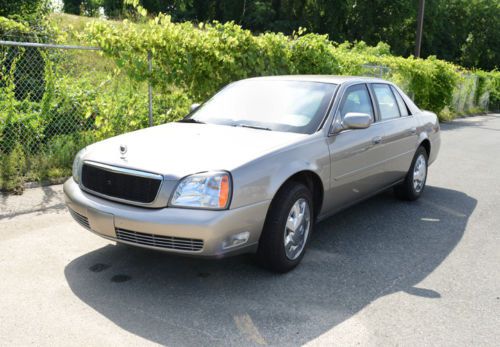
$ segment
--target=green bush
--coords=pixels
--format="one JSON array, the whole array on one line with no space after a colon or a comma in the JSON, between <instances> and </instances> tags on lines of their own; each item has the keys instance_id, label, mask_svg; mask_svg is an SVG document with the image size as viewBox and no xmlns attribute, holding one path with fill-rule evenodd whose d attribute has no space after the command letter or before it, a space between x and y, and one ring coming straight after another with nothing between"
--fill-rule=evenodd
<instances>
[{"instance_id":1,"label":"green bush","mask_svg":"<svg viewBox=\"0 0 500 347\"><path fill-rule=\"evenodd\" d=\"M24 179L24 175L27 171L27 156L21 144L17 143L9 153L2 154L0 157L0 177L1 189L18 193L22 191L22 184Z\"/></svg>"},{"instance_id":2,"label":"green bush","mask_svg":"<svg viewBox=\"0 0 500 347\"><path fill-rule=\"evenodd\" d=\"M390 72L384 77L397 83L414 98L419 106L439 114L446 108L453 111L453 94L461 88L462 77L467 71L459 66L431 57L427 59L404 58L391 56L387 45L382 43L372 48L363 43L335 45L324 35L297 33L290 38L281 34L267 33L257 36L233 23L200 24L197 28L188 22L180 24L172 23L168 16L160 15L145 24L138 25L127 21L119 26L104 22L93 22L87 28L86 33L89 40L97 45L135 80L142 81L149 79L154 85L156 91L175 86L184 92L190 99L198 101L205 99L229 82L252 76L286 74L349 74L354 75L366 73L366 64L387 66ZM148 73L146 57L148 51L152 51L154 58L153 74ZM498 87L490 83L487 88L497 88L489 92L494 98L498 93Z\"/></svg>"},{"instance_id":3,"label":"green bush","mask_svg":"<svg viewBox=\"0 0 500 347\"><path fill-rule=\"evenodd\" d=\"M70 170L74 158L77 152L84 147L94 142L98 139L94 131L87 131L85 132L76 132L72 134L57 135L51 138L51 140L46 143L40 152L44 154L46 160L38 160L38 166L37 170L40 174L42 179L58 178L50 174L51 170L62 170L66 172L66 176L70 174Z\"/></svg>"}]
</instances>

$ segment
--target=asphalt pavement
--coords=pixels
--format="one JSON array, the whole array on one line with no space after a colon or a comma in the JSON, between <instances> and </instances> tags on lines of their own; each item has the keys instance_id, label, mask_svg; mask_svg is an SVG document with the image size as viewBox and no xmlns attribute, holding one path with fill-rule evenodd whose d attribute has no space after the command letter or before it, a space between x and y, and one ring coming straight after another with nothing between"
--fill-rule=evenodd
<instances>
[{"instance_id":1,"label":"asphalt pavement","mask_svg":"<svg viewBox=\"0 0 500 347\"><path fill-rule=\"evenodd\" d=\"M227 346L294 345L383 346L498 346L500 342L500 114L461 119L442 125L442 147L438 159L430 168L426 191L419 201L410 203L397 200L391 192L383 193L320 223L301 265L289 274L276 275L256 267L249 256L207 261L167 255L163 253L119 246L91 234L73 221L64 206L61 186L30 189L20 196L0 196L0 345L103 346L112 345Z\"/></svg>"}]
</instances>

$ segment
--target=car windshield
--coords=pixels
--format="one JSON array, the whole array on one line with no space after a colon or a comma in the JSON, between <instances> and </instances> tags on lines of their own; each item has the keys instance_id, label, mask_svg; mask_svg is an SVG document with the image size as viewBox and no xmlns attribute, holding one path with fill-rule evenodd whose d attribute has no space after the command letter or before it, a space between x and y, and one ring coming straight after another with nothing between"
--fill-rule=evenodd
<instances>
[{"instance_id":1,"label":"car windshield","mask_svg":"<svg viewBox=\"0 0 500 347\"><path fill-rule=\"evenodd\" d=\"M323 119L336 86L336 84L301 81L271 80L246 80L233 83L223 89L184 120L194 122L246 127L258 129L311 134L317 130Z\"/></svg>"}]
</instances>

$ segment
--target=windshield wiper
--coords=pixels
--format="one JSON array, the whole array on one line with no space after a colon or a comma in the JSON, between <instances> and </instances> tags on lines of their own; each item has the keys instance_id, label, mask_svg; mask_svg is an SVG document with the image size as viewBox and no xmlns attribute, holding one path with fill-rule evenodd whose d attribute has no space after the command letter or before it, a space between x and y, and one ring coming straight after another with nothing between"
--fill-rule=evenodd
<instances>
[{"instance_id":1,"label":"windshield wiper","mask_svg":"<svg viewBox=\"0 0 500 347\"><path fill-rule=\"evenodd\" d=\"M191 118L185 118L180 120L177 122L188 123L205 124L206 124L205 122L201 121Z\"/></svg>"},{"instance_id":2,"label":"windshield wiper","mask_svg":"<svg viewBox=\"0 0 500 347\"><path fill-rule=\"evenodd\" d=\"M235 125L235 126L247 128L257 129L261 130L272 131L272 129L267 127L257 126L245 124L237 124L239 125Z\"/></svg>"}]
</instances>

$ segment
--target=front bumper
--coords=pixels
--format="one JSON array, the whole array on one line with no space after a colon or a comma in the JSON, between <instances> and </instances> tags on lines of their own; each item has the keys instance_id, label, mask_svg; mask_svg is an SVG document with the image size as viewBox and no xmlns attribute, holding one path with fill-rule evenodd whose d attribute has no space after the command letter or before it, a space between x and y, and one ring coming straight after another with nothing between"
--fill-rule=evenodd
<instances>
[{"instance_id":1,"label":"front bumper","mask_svg":"<svg viewBox=\"0 0 500 347\"><path fill-rule=\"evenodd\" d=\"M223 255L255 252L270 202L266 201L240 208L220 211L176 208L165 208L157 209L137 207L114 202L91 195L81 190L78 184L71 178L64 183L64 190L66 203L71 213L77 222L98 235L111 240L141 247L176 253L205 257L219 257ZM223 249L223 242L232 236L243 232L249 232L249 237L246 243L231 248ZM202 244L202 246L188 250L184 247L172 247L177 241L181 245L189 244L189 240L193 240L196 245ZM152 238L159 241L153 244L148 241ZM122 237L124 231L129 236Z\"/></svg>"}]
</instances>

